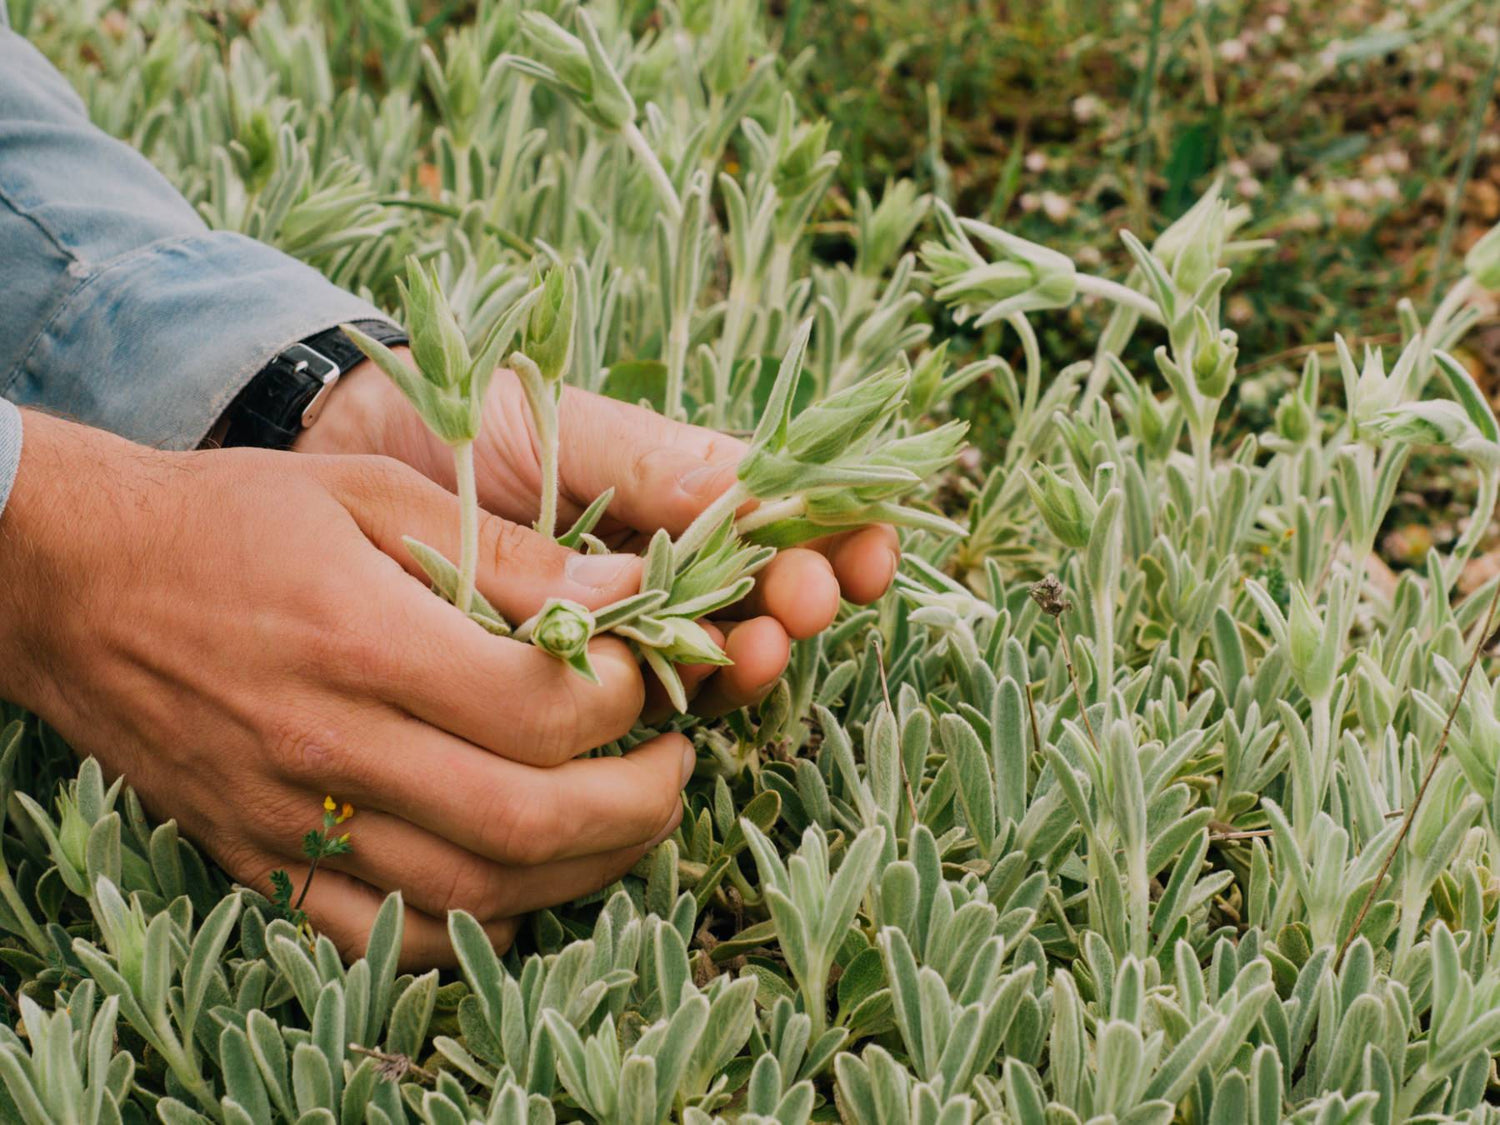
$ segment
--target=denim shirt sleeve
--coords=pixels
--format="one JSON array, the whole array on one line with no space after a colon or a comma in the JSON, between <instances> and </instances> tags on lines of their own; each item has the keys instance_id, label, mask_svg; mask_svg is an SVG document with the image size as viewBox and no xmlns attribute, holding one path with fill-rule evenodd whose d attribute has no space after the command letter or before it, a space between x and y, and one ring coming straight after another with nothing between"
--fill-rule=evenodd
<instances>
[{"instance_id":1,"label":"denim shirt sleeve","mask_svg":"<svg viewBox=\"0 0 1500 1125\"><path fill-rule=\"evenodd\" d=\"M5 311L0 320L0 394L17 404L37 406L154 446L181 449L198 445L242 387L284 346L342 322L384 315L331 283L319 273L267 245L234 233L211 231L188 203L139 153L91 125L80 99L36 49L0 22L0 255Z\"/></svg>"},{"instance_id":2,"label":"denim shirt sleeve","mask_svg":"<svg viewBox=\"0 0 1500 1125\"><path fill-rule=\"evenodd\" d=\"M20 412L8 400L0 399L0 516L3 514L19 465L23 433ZM0 19L4 18L3 0L0 0Z\"/></svg>"}]
</instances>

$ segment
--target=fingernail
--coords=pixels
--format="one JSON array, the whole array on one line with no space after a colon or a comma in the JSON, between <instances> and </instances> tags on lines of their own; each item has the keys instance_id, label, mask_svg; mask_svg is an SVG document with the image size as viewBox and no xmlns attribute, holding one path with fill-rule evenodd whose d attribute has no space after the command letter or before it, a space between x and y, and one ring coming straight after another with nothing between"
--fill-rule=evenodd
<instances>
[{"instance_id":1,"label":"fingernail","mask_svg":"<svg viewBox=\"0 0 1500 1125\"><path fill-rule=\"evenodd\" d=\"M715 493L722 492L732 480L734 468L732 464L721 463L708 465L689 471L680 478L680 484L683 490L691 494L703 494L711 491Z\"/></svg>"},{"instance_id":2,"label":"fingernail","mask_svg":"<svg viewBox=\"0 0 1500 1125\"><path fill-rule=\"evenodd\" d=\"M766 697L774 689L776 685L781 679L783 673L778 672L775 676L754 688L750 693L752 702L758 702Z\"/></svg>"},{"instance_id":3,"label":"fingernail","mask_svg":"<svg viewBox=\"0 0 1500 1125\"><path fill-rule=\"evenodd\" d=\"M597 555L574 554L568 558L565 564L565 578L582 586L597 588L616 586L635 567L637 560L634 556L621 554Z\"/></svg>"},{"instance_id":4,"label":"fingernail","mask_svg":"<svg viewBox=\"0 0 1500 1125\"><path fill-rule=\"evenodd\" d=\"M697 761L696 751L692 743L688 742L684 750L682 762L681 785L685 786L691 778L696 767Z\"/></svg>"},{"instance_id":5,"label":"fingernail","mask_svg":"<svg viewBox=\"0 0 1500 1125\"><path fill-rule=\"evenodd\" d=\"M887 586L893 581L898 571L900 562L900 556L896 551L888 550L889 560L889 568L887 582Z\"/></svg>"}]
</instances>

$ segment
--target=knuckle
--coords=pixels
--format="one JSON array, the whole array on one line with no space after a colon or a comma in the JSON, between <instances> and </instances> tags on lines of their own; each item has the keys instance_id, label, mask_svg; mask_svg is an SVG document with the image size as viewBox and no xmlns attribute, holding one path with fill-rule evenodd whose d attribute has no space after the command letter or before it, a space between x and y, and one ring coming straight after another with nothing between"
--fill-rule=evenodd
<instances>
[{"instance_id":1,"label":"knuckle","mask_svg":"<svg viewBox=\"0 0 1500 1125\"><path fill-rule=\"evenodd\" d=\"M570 760L590 747L583 746L582 726L574 688L569 684L569 699L565 704L548 706L544 704L533 712L534 720L531 724L531 754L534 765L555 766ZM571 679L579 678L569 673Z\"/></svg>"},{"instance_id":2,"label":"knuckle","mask_svg":"<svg viewBox=\"0 0 1500 1125\"><path fill-rule=\"evenodd\" d=\"M493 852L506 862L521 866L539 866L555 859L558 840L563 828L558 803L551 798L549 784L523 791L520 786L489 799L481 820L483 837L491 843Z\"/></svg>"},{"instance_id":3,"label":"knuckle","mask_svg":"<svg viewBox=\"0 0 1500 1125\"><path fill-rule=\"evenodd\" d=\"M566 681L570 697L566 711L572 720L574 742L593 741L601 745L625 736L634 726L645 703L645 686L643 678L628 647L617 638L599 637L590 643L590 655L601 682L593 684L577 676L569 676ZM590 719L588 734L580 731L579 715L588 715ZM573 754L593 746L574 748Z\"/></svg>"},{"instance_id":4,"label":"knuckle","mask_svg":"<svg viewBox=\"0 0 1500 1125\"><path fill-rule=\"evenodd\" d=\"M277 866L267 862L260 851L250 841L242 839L226 839L221 837L215 840L210 852L217 863L232 876L248 885L270 892L270 873Z\"/></svg>"},{"instance_id":5,"label":"knuckle","mask_svg":"<svg viewBox=\"0 0 1500 1125\"><path fill-rule=\"evenodd\" d=\"M413 469L394 458L381 455L360 455L337 459L344 463L339 467L345 475L345 486L352 492L374 505L392 501L409 490L420 477Z\"/></svg>"},{"instance_id":6,"label":"knuckle","mask_svg":"<svg viewBox=\"0 0 1500 1125\"><path fill-rule=\"evenodd\" d=\"M462 910L483 921L502 915L504 908L504 885L500 871L495 865L482 860L466 858L452 861L437 884L441 889L436 901L439 917L453 910Z\"/></svg>"},{"instance_id":7,"label":"knuckle","mask_svg":"<svg viewBox=\"0 0 1500 1125\"><path fill-rule=\"evenodd\" d=\"M486 554L492 561L497 571L502 571L518 559L534 552L535 546L531 533L521 526L497 516L486 514L481 519L481 536L486 545Z\"/></svg>"},{"instance_id":8,"label":"knuckle","mask_svg":"<svg viewBox=\"0 0 1500 1125\"><path fill-rule=\"evenodd\" d=\"M316 932L321 936L327 936L333 943L341 959L350 964L366 954L373 922L357 921L353 922L338 916L336 912L315 911L311 915Z\"/></svg>"},{"instance_id":9,"label":"knuckle","mask_svg":"<svg viewBox=\"0 0 1500 1125\"><path fill-rule=\"evenodd\" d=\"M508 952L513 944L518 927L514 921L506 921L505 923L493 926L488 931L491 943L498 955L503 955Z\"/></svg>"},{"instance_id":10,"label":"knuckle","mask_svg":"<svg viewBox=\"0 0 1500 1125\"><path fill-rule=\"evenodd\" d=\"M366 578L383 579L383 572L345 569L332 572L311 583L306 602L289 621L280 639L287 663L294 665L309 684L332 684L364 694L396 684L404 674L402 654L426 636L421 622L414 620L410 599L398 597L369 597L371 587L361 581ZM383 555L378 558L389 567L389 575L401 583L406 580L397 563ZM378 589L401 591L401 587L392 582Z\"/></svg>"},{"instance_id":11,"label":"knuckle","mask_svg":"<svg viewBox=\"0 0 1500 1125\"><path fill-rule=\"evenodd\" d=\"M297 784L312 784L325 783L340 774L343 757L335 732L310 721L294 719L277 725L269 734L265 746L266 755L274 771L283 778Z\"/></svg>"}]
</instances>

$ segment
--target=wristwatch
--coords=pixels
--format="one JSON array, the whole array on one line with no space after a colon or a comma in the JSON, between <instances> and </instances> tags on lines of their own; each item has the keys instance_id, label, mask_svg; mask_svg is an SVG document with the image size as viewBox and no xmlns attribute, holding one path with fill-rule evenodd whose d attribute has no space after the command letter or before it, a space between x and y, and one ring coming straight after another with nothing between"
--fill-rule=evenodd
<instances>
[{"instance_id":1,"label":"wristwatch","mask_svg":"<svg viewBox=\"0 0 1500 1125\"><path fill-rule=\"evenodd\" d=\"M314 334L281 350L243 389L226 412L227 427L219 444L226 446L248 446L288 450L300 433L315 422L339 378L364 360L365 356L338 327ZM390 348L410 342L406 333L388 322L376 320L352 321L354 326Z\"/></svg>"}]
</instances>

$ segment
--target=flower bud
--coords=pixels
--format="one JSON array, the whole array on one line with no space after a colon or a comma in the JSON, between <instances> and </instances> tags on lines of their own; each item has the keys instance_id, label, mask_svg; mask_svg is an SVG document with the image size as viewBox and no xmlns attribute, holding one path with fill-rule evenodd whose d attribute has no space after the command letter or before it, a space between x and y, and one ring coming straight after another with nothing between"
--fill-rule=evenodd
<instances>
[{"instance_id":1,"label":"flower bud","mask_svg":"<svg viewBox=\"0 0 1500 1125\"><path fill-rule=\"evenodd\" d=\"M897 371L891 371L863 380L810 405L793 419L788 429L786 450L794 459L816 464L824 463L847 451L899 408L907 377Z\"/></svg>"},{"instance_id":2,"label":"flower bud","mask_svg":"<svg viewBox=\"0 0 1500 1125\"><path fill-rule=\"evenodd\" d=\"M924 480L930 480L954 461L963 445L963 438L969 426L966 422L955 421L892 441L880 443L864 460L864 464L904 469ZM860 500L867 502L888 498L907 490L905 485L856 486L852 491Z\"/></svg>"},{"instance_id":3,"label":"flower bud","mask_svg":"<svg viewBox=\"0 0 1500 1125\"><path fill-rule=\"evenodd\" d=\"M406 316L412 354L423 377L435 386L450 390L460 388L468 378L471 359L466 339L434 275L413 256L407 259L407 276L404 284L399 283L406 306Z\"/></svg>"},{"instance_id":4,"label":"flower bud","mask_svg":"<svg viewBox=\"0 0 1500 1125\"><path fill-rule=\"evenodd\" d=\"M147 931L147 924L139 902L133 900L128 905L118 889L109 879L101 875L95 885L96 918L107 948L114 957L120 974L138 997L142 989Z\"/></svg>"},{"instance_id":5,"label":"flower bud","mask_svg":"<svg viewBox=\"0 0 1500 1125\"><path fill-rule=\"evenodd\" d=\"M1497 224L1473 245L1465 257L1465 267L1467 272L1480 287L1489 290L1500 290L1500 224Z\"/></svg>"},{"instance_id":6,"label":"flower bud","mask_svg":"<svg viewBox=\"0 0 1500 1125\"><path fill-rule=\"evenodd\" d=\"M546 381L555 382L562 379L570 363L576 316L576 282L570 269L561 265L553 265L541 285L542 295L531 307L522 335L520 349L537 367Z\"/></svg>"},{"instance_id":7,"label":"flower bud","mask_svg":"<svg viewBox=\"0 0 1500 1125\"><path fill-rule=\"evenodd\" d=\"M1226 329L1216 333L1203 310L1196 307L1193 311L1196 330L1193 363L1194 379L1200 393L1211 399L1223 398L1233 379L1237 357L1236 334Z\"/></svg>"},{"instance_id":8,"label":"flower bud","mask_svg":"<svg viewBox=\"0 0 1500 1125\"><path fill-rule=\"evenodd\" d=\"M667 641L657 648L667 659L676 664L703 664L724 665L731 663L714 640L697 622L685 617L670 617L660 619L667 630Z\"/></svg>"},{"instance_id":9,"label":"flower bud","mask_svg":"<svg viewBox=\"0 0 1500 1125\"><path fill-rule=\"evenodd\" d=\"M1314 609L1302 585L1298 583L1292 587L1288 632L1289 660L1293 676L1298 685L1310 699L1326 699L1332 691L1338 654L1338 638L1331 627L1332 620L1327 625ZM1336 611L1330 606L1331 613Z\"/></svg>"},{"instance_id":10,"label":"flower bud","mask_svg":"<svg viewBox=\"0 0 1500 1125\"><path fill-rule=\"evenodd\" d=\"M1047 526L1058 539L1071 549L1087 548L1098 505L1075 470L1070 467L1070 480L1065 478L1043 463L1037 467L1041 478L1040 483L1023 470L1023 474L1029 494Z\"/></svg>"},{"instance_id":11,"label":"flower bud","mask_svg":"<svg viewBox=\"0 0 1500 1125\"><path fill-rule=\"evenodd\" d=\"M257 109L251 115L244 129L237 138L244 150L246 166L242 174L248 189L258 191L265 187L277 164L276 134L269 117L264 109Z\"/></svg>"},{"instance_id":12,"label":"flower bud","mask_svg":"<svg viewBox=\"0 0 1500 1125\"><path fill-rule=\"evenodd\" d=\"M753 27L753 10L748 0L721 0L711 18L713 36L708 48L709 54L703 70L705 80L711 93L726 97L738 89L744 78L751 52L751 39Z\"/></svg>"},{"instance_id":13,"label":"flower bud","mask_svg":"<svg viewBox=\"0 0 1500 1125\"><path fill-rule=\"evenodd\" d=\"M1156 251L1158 257L1168 265L1173 281L1179 291L1191 297L1218 267L1222 258L1226 234L1233 220L1228 207L1218 196L1218 189L1216 184L1158 240Z\"/></svg>"},{"instance_id":14,"label":"flower bud","mask_svg":"<svg viewBox=\"0 0 1500 1125\"><path fill-rule=\"evenodd\" d=\"M587 50L580 40L565 30L549 17L539 12L526 11L521 14L521 27L535 56L558 75L562 82L585 98L593 94L593 74Z\"/></svg>"},{"instance_id":15,"label":"flower bud","mask_svg":"<svg viewBox=\"0 0 1500 1125\"><path fill-rule=\"evenodd\" d=\"M483 66L480 56L480 49L476 36L469 30L448 37L446 44L444 68L446 110L451 115L450 128L457 126L461 129L472 120L479 109L480 93L483 80Z\"/></svg>"},{"instance_id":16,"label":"flower bud","mask_svg":"<svg viewBox=\"0 0 1500 1125\"><path fill-rule=\"evenodd\" d=\"M860 190L857 203L857 246L856 271L868 277L880 277L895 261L926 214L931 200L927 197L918 195L917 186L912 180L902 179L887 183L879 205L873 207L868 192Z\"/></svg>"},{"instance_id":17,"label":"flower bud","mask_svg":"<svg viewBox=\"0 0 1500 1125\"><path fill-rule=\"evenodd\" d=\"M584 654L594 631L594 616L588 609L572 601L554 598L547 601L531 625L530 640L537 647L561 660L570 661Z\"/></svg>"},{"instance_id":18,"label":"flower bud","mask_svg":"<svg viewBox=\"0 0 1500 1125\"><path fill-rule=\"evenodd\" d=\"M1275 411L1274 422L1277 434L1285 440L1294 444L1300 444L1308 439L1313 432L1315 421L1314 413L1299 392L1283 396Z\"/></svg>"},{"instance_id":19,"label":"flower bud","mask_svg":"<svg viewBox=\"0 0 1500 1125\"><path fill-rule=\"evenodd\" d=\"M79 809L76 801L65 792L58 797L59 823L58 837L63 856L78 874L83 874L87 868L87 847L91 826Z\"/></svg>"},{"instance_id":20,"label":"flower bud","mask_svg":"<svg viewBox=\"0 0 1500 1125\"><path fill-rule=\"evenodd\" d=\"M798 124L779 138L774 181L779 195L785 198L794 197L807 187L811 178L816 177L818 164L825 152L831 124L827 119L819 119L815 122Z\"/></svg>"},{"instance_id":21,"label":"flower bud","mask_svg":"<svg viewBox=\"0 0 1500 1125\"><path fill-rule=\"evenodd\" d=\"M945 340L924 352L915 365L910 379L905 410L908 417L917 418L925 416L933 405L948 371L947 353L949 341Z\"/></svg>"},{"instance_id":22,"label":"flower bud","mask_svg":"<svg viewBox=\"0 0 1500 1125\"><path fill-rule=\"evenodd\" d=\"M1484 437L1461 406L1448 400L1422 400L1379 412L1364 423L1363 431L1388 439L1413 444L1446 445L1479 463L1492 467L1500 466L1500 446Z\"/></svg>"},{"instance_id":23,"label":"flower bud","mask_svg":"<svg viewBox=\"0 0 1500 1125\"><path fill-rule=\"evenodd\" d=\"M592 96L580 106L587 114L607 128L618 129L634 121L636 114L635 103L605 52L597 30L588 11L580 8L577 17L592 74L591 84Z\"/></svg>"},{"instance_id":24,"label":"flower bud","mask_svg":"<svg viewBox=\"0 0 1500 1125\"><path fill-rule=\"evenodd\" d=\"M1076 271L1071 258L976 220L957 220L945 205L940 205L939 214L946 241L924 243L919 252L933 279L936 298L947 303L973 307L981 313L978 323L988 323L1013 313L1067 307L1076 295ZM996 253L993 261L984 259L966 237L971 234Z\"/></svg>"}]
</instances>

